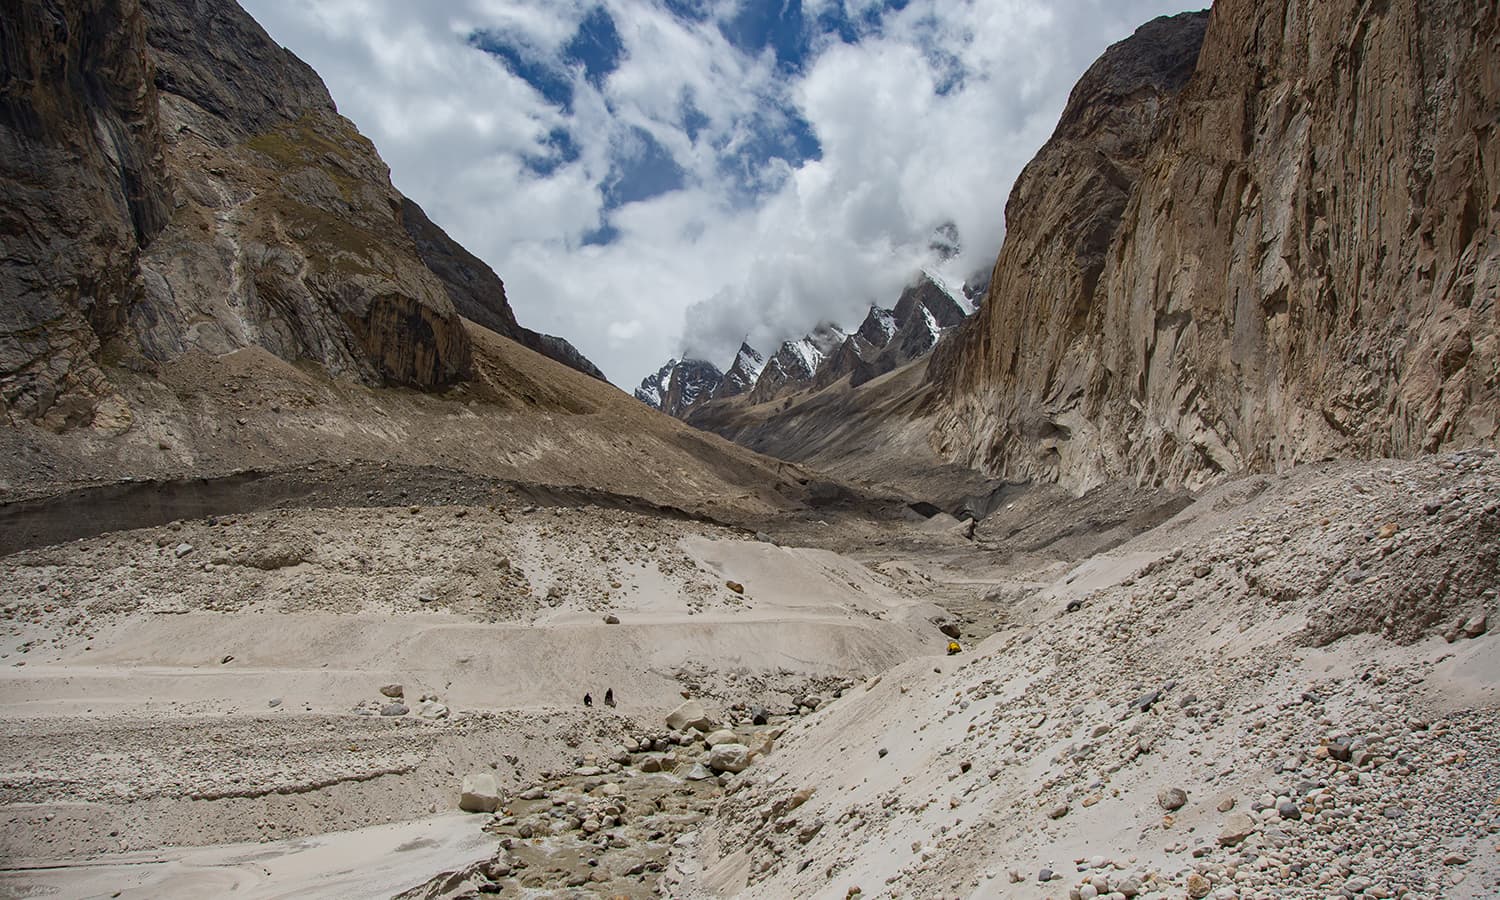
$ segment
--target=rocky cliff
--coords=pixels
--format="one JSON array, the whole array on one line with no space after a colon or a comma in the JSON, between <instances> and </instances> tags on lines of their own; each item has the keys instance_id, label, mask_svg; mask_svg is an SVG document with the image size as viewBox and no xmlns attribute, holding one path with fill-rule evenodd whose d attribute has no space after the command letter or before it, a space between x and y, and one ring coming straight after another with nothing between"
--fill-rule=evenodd
<instances>
[{"instance_id":1,"label":"rocky cliff","mask_svg":"<svg viewBox=\"0 0 1500 900\"><path fill-rule=\"evenodd\" d=\"M316 73L276 44L237 5L178 0L52 2L22 0L0 20L0 228L5 237L0 287L0 417L61 430L90 424L108 430L129 425L131 415L104 372L115 364L144 371L194 350L215 354L258 345L289 361L309 361L365 383L440 388L469 374L470 342L459 320L451 268L427 263L406 229L413 221L373 146L338 112ZM500 289L481 303L492 321L521 336ZM545 352L549 339L536 334L533 345Z\"/></svg>"},{"instance_id":2,"label":"rocky cliff","mask_svg":"<svg viewBox=\"0 0 1500 900\"><path fill-rule=\"evenodd\" d=\"M667 382L667 391L660 409L673 417L682 418L697 405L708 400L723 381L725 375L713 364L702 360L688 359L680 362L673 367Z\"/></svg>"},{"instance_id":3,"label":"rocky cliff","mask_svg":"<svg viewBox=\"0 0 1500 900\"><path fill-rule=\"evenodd\" d=\"M112 393L94 359L104 339L124 329L134 301L143 294L139 250L164 228L172 212L154 80L146 64L145 23L136 3L99 1L66 6L32 2L9 6L0 23L0 234L5 235L0 270L0 417L42 421L55 429L91 420L96 404Z\"/></svg>"},{"instance_id":4,"label":"rocky cliff","mask_svg":"<svg viewBox=\"0 0 1500 900\"><path fill-rule=\"evenodd\" d=\"M931 361L937 448L948 457L1006 477L1052 479L1080 489L1113 478L1197 486L1227 472L1274 469L1331 456L1406 456L1451 446L1495 442L1500 382L1494 303L1500 288L1500 67L1500 16L1492 3L1458 0L1419 4L1220 0L1211 14L1157 20L1105 54L1077 85L1054 136L1018 180L1007 206L1008 234L979 316Z\"/></svg>"},{"instance_id":5,"label":"rocky cliff","mask_svg":"<svg viewBox=\"0 0 1500 900\"><path fill-rule=\"evenodd\" d=\"M664 406L669 388L671 376L679 362L675 357L667 361L659 370L644 377L638 387L634 389L633 394L635 398L653 409L661 410Z\"/></svg>"}]
</instances>

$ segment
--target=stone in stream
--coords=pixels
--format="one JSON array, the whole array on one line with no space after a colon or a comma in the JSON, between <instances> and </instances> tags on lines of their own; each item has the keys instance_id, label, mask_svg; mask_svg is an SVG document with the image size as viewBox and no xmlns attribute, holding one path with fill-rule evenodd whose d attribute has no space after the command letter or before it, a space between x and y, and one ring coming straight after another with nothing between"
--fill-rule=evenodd
<instances>
[{"instance_id":1,"label":"stone in stream","mask_svg":"<svg viewBox=\"0 0 1500 900\"><path fill-rule=\"evenodd\" d=\"M714 747L709 754L708 765L713 771L737 773L742 771L750 765L750 751L747 746L737 743L725 743Z\"/></svg>"},{"instance_id":2,"label":"stone in stream","mask_svg":"<svg viewBox=\"0 0 1500 900\"><path fill-rule=\"evenodd\" d=\"M499 786L494 775L486 772L481 772L464 776L462 782L459 808L465 812L490 813L498 809L500 802Z\"/></svg>"},{"instance_id":3,"label":"stone in stream","mask_svg":"<svg viewBox=\"0 0 1500 900\"><path fill-rule=\"evenodd\" d=\"M687 700L666 716L666 725L674 731L678 731L690 728L705 732L712 730L713 724L700 702L694 700Z\"/></svg>"},{"instance_id":4,"label":"stone in stream","mask_svg":"<svg viewBox=\"0 0 1500 900\"><path fill-rule=\"evenodd\" d=\"M703 739L705 744L711 748L718 745L737 742L738 738L733 731L726 729L721 729L708 733Z\"/></svg>"}]
</instances>

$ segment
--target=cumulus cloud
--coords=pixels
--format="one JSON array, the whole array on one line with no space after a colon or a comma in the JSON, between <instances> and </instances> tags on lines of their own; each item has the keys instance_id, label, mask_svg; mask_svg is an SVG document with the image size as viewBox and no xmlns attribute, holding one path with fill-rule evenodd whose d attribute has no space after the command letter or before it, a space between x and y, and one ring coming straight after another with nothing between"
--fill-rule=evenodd
<instances>
[{"instance_id":1,"label":"cumulus cloud","mask_svg":"<svg viewBox=\"0 0 1500 900\"><path fill-rule=\"evenodd\" d=\"M241 0L264 28L320 72L339 106L379 148L399 189L421 203L433 220L500 272L518 317L527 326L569 338L619 385L632 385L670 356L696 355L726 366L745 336L765 351L827 319L852 329L871 302L889 305L929 254L933 228L952 221L962 234L963 252L946 270L961 277L990 265L1003 237L1003 207L1012 181L1053 128L1072 85L1104 48L1153 16L1195 7L1170 0L803 0L771 5L754 0L462 0L433 4L382 0L326 0L313 4Z\"/></svg>"}]
</instances>

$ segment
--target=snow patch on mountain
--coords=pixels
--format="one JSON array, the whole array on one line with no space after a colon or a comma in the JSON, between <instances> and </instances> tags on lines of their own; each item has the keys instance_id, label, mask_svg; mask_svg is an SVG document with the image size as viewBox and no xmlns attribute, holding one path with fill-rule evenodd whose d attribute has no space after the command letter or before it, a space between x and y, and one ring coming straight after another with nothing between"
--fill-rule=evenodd
<instances>
[{"instance_id":1,"label":"snow patch on mountain","mask_svg":"<svg viewBox=\"0 0 1500 900\"><path fill-rule=\"evenodd\" d=\"M633 393L638 400L655 409L663 409L673 371L678 366L678 360L673 357L657 372L645 377Z\"/></svg>"},{"instance_id":2,"label":"snow patch on mountain","mask_svg":"<svg viewBox=\"0 0 1500 900\"><path fill-rule=\"evenodd\" d=\"M936 285L956 303L966 316L972 315L975 311L975 307L965 291L966 283L965 279L955 277L950 273L946 273L935 267L924 267L921 272Z\"/></svg>"}]
</instances>

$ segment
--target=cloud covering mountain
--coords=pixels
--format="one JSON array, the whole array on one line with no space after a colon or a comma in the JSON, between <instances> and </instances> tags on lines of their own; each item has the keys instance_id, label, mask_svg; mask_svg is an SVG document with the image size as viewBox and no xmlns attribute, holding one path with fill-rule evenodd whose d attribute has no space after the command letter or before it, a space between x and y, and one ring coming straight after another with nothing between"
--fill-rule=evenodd
<instances>
[{"instance_id":1,"label":"cloud covering mountain","mask_svg":"<svg viewBox=\"0 0 1500 900\"><path fill-rule=\"evenodd\" d=\"M1050 132L1075 80L1100 51L1151 16L1189 7L1169 0L987 0L979 2L817 0L783 2L655 0L456 0L439 4L338 0L307 4L244 0L268 32L318 69L341 108L379 147L399 188L422 204L434 221L501 273L517 315L539 330L567 336L618 384L633 384L668 355L731 359L742 339L766 348L829 319L853 328L871 302L890 303L917 267L930 260L933 228L951 220L963 238L963 252L945 265L959 277L990 264L1002 238L1000 207L1016 174Z\"/></svg>"}]
</instances>

